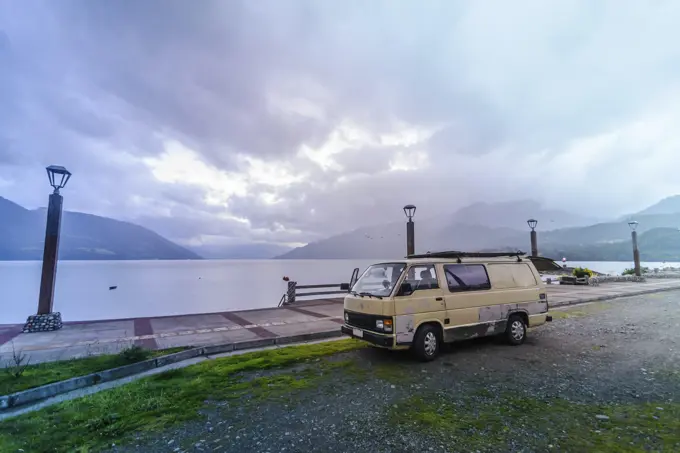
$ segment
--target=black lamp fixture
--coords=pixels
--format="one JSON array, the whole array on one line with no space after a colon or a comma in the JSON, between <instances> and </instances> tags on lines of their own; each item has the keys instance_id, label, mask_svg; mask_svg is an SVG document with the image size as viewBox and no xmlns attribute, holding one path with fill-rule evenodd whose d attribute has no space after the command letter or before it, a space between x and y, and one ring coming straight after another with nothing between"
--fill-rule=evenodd
<instances>
[{"instance_id":1,"label":"black lamp fixture","mask_svg":"<svg viewBox=\"0 0 680 453\"><path fill-rule=\"evenodd\" d=\"M632 220L628 222L629 228L630 226L631 231L636 231L636 230L638 226L638 222Z\"/></svg>"},{"instance_id":2,"label":"black lamp fixture","mask_svg":"<svg viewBox=\"0 0 680 453\"><path fill-rule=\"evenodd\" d=\"M411 221L414 215L416 210L416 206L410 204L405 206L404 206L403 210L409 221Z\"/></svg>"},{"instance_id":3,"label":"black lamp fixture","mask_svg":"<svg viewBox=\"0 0 680 453\"><path fill-rule=\"evenodd\" d=\"M529 219L527 222L528 226L530 227L532 231L534 231L537 225L538 221L535 219Z\"/></svg>"},{"instance_id":4,"label":"black lamp fixture","mask_svg":"<svg viewBox=\"0 0 680 453\"><path fill-rule=\"evenodd\" d=\"M46 169L50 183L50 184L54 189L54 193L58 194L60 189L64 188L71 176L71 174L64 166L58 166L52 165L45 168Z\"/></svg>"}]
</instances>

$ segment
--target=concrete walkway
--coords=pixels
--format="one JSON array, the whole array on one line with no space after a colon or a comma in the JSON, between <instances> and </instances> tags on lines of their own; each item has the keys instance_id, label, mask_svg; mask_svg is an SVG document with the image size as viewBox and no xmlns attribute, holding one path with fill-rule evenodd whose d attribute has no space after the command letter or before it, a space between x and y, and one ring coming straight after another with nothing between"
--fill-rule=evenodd
<instances>
[{"instance_id":1,"label":"concrete walkway","mask_svg":"<svg viewBox=\"0 0 680 453\"><path fill-rule=\"evenodd\" d=\"M106 353L113 353L134 344L153 349L160 349L179 346L196 346L253 341L255 346L262 339L278 339L322 332L339 332L343 319L342 298L298 302L293 306L278 308L190 315L78 322L66 323L60 331L25 334L21 332L21 325L0 325L0 365L11 357L13 348L30 357L32 363L66 359ZM606 283L596 287L582 286L548 285L549 303L553 307L662 291L680 289L680 279L651 279L644 283Z\"/></svg>"}]
</instances>

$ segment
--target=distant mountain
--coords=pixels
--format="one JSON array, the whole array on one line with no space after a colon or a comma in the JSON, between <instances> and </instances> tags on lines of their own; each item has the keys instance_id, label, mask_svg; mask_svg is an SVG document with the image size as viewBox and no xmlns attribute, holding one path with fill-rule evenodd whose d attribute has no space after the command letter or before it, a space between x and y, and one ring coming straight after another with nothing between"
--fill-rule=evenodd
<instances>
[{"instance_id":1,"label":"distant mountain","mask_svg":"<svg viewBox=\"0 0 680 453\"><path fill-rule=\"evenodd\" d=\"M59 258L65 260L127 260L160 259L166 260L181 259L201 259L199 255L178 245L143 227L130 223L88 214L64 211L62 219ZM43 252L46 216L46 209L28 210L0 196L0 260L41 260Z\"/></svg>"},{"instance_id":2,"label":"distant mountain","mask_svg":"<svg viewBox=\"0 0 680 453\"><path fill-rule=\"evenodd\" d=\"M632 244L630 238L618 242L595 244L572 244L563 246L545 245L540 250L542 255L557 259L565 256L571 261L633 261ZM677 228L653 228L639 235L638 240L641 261L680 261L680 233Z\"/></svg>"},{"instance_id":3,"label":"distant mountain","mask_svg":"<svg viewBox=\"0 0 680 453\"><path fill-rule=\"evenodd\" d=\"M454 213L449 223L464 223L470 225L482 225L495 228L523 229L527 227L526 223L529 218L539 219L540 228L550 230L571 227L590 225L597 222L596 218L579 215L556 209L546 209L539 203L533 200L519 200L519 201L496 203L476 203L460 209Z\"/></svg>"},{"instance_id":4,"label":"distant mountain","mask_svg":"<svg viewBox=\"0 0 680 453\"><path fill-rule=\"evenodd\" d=\"M585 227L562 229L538 233L539 249L548 246L597 245L630 240L631 231L626 219L622 221L601 223ZM638 224L637 230L639 234L659 228L677 229L680 224L680 212L672 214L638 215L634 217Z\"/></svg>"},{"instance_id":5,"label":"distant mountain","mask_svg":"<svg viewBox=\"0 0 680 453\"><path fill-rule=\"evenodd\" d=\"M194 246L188 247L192 250L203 257L209 259L270 259L274 257L291 251L293 247L282 246L274 244L258 243L250 244L228 245L208 245Z\"/></svg>"},{"instance_id":6,"label":"distant mountain","mask_svg":"<svg viewBox=\"0 0 680 453\"><path fill-rule=\"evenodd\" d=\"M416 253L438 250L463 250L468 251L508 249L530 251L527 219L534 218L538 220L538 238L539 254L559 260L563 256L571 260L630 260L630 230L626 219L633 218L639 222L640 248L643 259L656 260L670 260L674 249L673 236L680 245L680 196L672 196L665 199L636 214L614 221L597 223L594 219L569 213L561 210L543 208L539 203L529 200L501 203L476 203L463 208L448 216L444 215L434 218L416 219ZM284 259L357 258L395 259L405 256L405 226L404 221L357 229L297 248L279 257ZM664 247L670 247L667 252Z\"/></svg>"},{"instance_id":7,"label":"distant mountain","mask_svg":"<svg viewBox=\"0 0 680 453\"><path fill-rule=\"evenodd\" d=\"M416 252L424 253L428 251L457 249L471 251L512 245L525 250L529 249L529 239L527 221L531 217L539 219L539 228L555 228L562 226L587 225L592 219L563 211L543 208L539 203L529 200L503 203L477 203L463 208L448 216L441 216L434 218L416 219ZM285 259L313 259L332 258L339 259L378 258L383 259L403 257L406 253L405 246L405 222L392 223L360 228L297 248L279 257Z\"/></svg>"},{"instance_id":8,"label":"distant mountain","mask_svg":"<svg viewBox=\"0 0 680 453\"><path fill-rule=\"evenodd\" d=\"M627 217L634 217L651 215L680 213L680 195L674 195L663 199L657 203L639 212L632 216Z\"/></svg>"}]
</instances>

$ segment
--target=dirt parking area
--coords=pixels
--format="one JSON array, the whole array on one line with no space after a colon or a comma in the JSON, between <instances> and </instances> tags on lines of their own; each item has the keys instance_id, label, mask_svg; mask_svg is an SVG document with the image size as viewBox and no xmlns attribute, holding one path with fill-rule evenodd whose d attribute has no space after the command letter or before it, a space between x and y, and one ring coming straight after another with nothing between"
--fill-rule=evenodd
<instances>
[{"instance_id":1,"label":"dirt parking area","mask_svg":"<svg viewBox=\"0 0 680 453\"><path fill-rule=\"evenodd\" d=\"M244 374L244 381L261 377L288 378L285 388L270 383L256 392L226 401L207 402L204 417L159 434L138 439L138 443L110 451L161 452L221 451L226 452L425 452L666 451L680 451L680 291L668 292L554 311L555 322L531 331L525 344L514 348L491 338L455 344L432 363L418 363L408 354L372 349L354 351L283 370Z\"/></svg>"}]
</instances>

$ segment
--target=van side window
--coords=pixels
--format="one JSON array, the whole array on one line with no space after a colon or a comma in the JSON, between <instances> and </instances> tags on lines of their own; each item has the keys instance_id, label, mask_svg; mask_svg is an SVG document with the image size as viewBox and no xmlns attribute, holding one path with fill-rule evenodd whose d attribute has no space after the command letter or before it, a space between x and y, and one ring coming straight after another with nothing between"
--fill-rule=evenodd
<instances>
[{"instance_id":1,"label":"van side window","mask_svg":"<svg viewBox=\"0 0 680 453\"><path fill-rule=\"evenodd\" d=\"M439 287L436 272L434 265L417 265L410 268L407 276L407 280L411 285L414 291L419 290L438 289Z\"/></svg>"},{"instance_id":2,"label":"van side window","mask_svg":"<svg viewBox=\"0 0 680 453\"><path fill-rule=\"evenodd\" d=\"M526 288L535 286L537 283L536 279L531 270L528 264L519 264L511 266L512 272L513 277L515 282L518 287Z\"/></svg>"},{"instance_id":3,"label":"van side window","mask_svg":"<svg viewBox=\"0 0 680 453\"><path fill-rule=\"evenodd\" d=\"M448 285L449 291L454 292L482 290L486 290L491 288L488 275L484 265L478 264L455 264L451 265L444 265L444 269Z\"/></svg>"}]
</instances>

